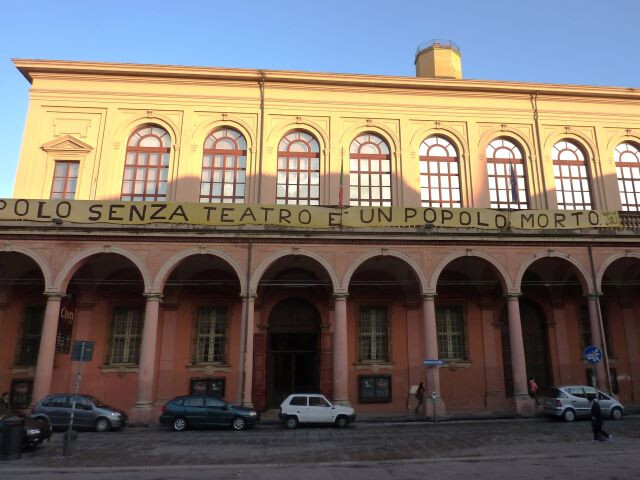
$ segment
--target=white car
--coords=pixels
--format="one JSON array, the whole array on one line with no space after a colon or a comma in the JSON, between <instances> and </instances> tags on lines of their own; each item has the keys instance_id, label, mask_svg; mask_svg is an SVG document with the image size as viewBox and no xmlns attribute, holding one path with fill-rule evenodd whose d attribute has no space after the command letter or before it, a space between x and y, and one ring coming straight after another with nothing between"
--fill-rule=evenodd
<instances>
[{"instance_id":1,"label":"white car","mask_svg":"<svg viewBox=\"0 0 640 480\"><path fill-rule=\"evenodd\" d=\"M355 421L356 416L354 408L332 404L323 394L291 394L281 403L279 417L285 422L285 426L291 429L295 428L300 424L334 424L339 428L343 428Z\"/></svg>"}]
</instances>

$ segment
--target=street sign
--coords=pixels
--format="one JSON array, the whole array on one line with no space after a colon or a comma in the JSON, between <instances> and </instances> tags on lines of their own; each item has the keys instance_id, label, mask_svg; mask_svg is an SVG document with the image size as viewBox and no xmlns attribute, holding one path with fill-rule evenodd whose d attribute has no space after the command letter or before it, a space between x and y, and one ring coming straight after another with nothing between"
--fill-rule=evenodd
<instances>
[{"instance_id":1,"label":"street sign","mask_svg":"<svg viewBox=\"0 0 640 480\"><path fill-rule=\"evenodd\" d=\"M587 346L583 352L583 357L588 363L595 364L602 360L602 352L598 347L594 346Z\"/></svg>"},{"instance_id":2,"label":"street sign","mask_svg":"<svg viewBox=\"0 0 640 480\"><path fill-rule=\"evenodd\" d=\"M74 361L85 361L83 362L91 361L94 347L94 341L74 341L73 344L71 354L71 360Z\"/></svg>"},{"instance_id":3,"label":"street sign","mask_svg":"<svg viewBox=\"0 0 640 480\"><path fill-rule=\"evenodd\" d=\"M438 359L426 359L422 361L425 366L439 366L444 364L446 362L445 361Z\"/></svg>"}]
</instances>

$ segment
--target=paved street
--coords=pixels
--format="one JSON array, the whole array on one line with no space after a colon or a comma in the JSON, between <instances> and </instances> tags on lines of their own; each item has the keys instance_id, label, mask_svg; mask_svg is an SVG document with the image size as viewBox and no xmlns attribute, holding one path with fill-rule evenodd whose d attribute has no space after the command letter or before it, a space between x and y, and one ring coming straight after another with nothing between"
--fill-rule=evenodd
<instances>
[{"instance_id":1,"label":"paved street","mask_svg":"<svg viewBox=\"0 0 640 480\"><path fill-rule=\"evenodd\" d=\"M256 429L243 432L223 430L192 431L177 433L159 428L133 429L105 434L81 432L74 457L61 457L62 434L55 434L50 443L24 455L21 460L0 464L0 479L25 479L48 478L82 479L133 478L137 480L168 478L251 478L266 479L302 476L306 479L330 478L334 479L424 478L426 473L429 478L546 478L617 479L638 478L640 470L640 416L632 416L620 422L608 421L604 428L615 435L612 442L592 443L589 421L581 421L570 424L542 419L425 423L359 423L345 430L328 427L301 428L291 431L272 425L260 425Z\"/></svg>"}]
</instances>

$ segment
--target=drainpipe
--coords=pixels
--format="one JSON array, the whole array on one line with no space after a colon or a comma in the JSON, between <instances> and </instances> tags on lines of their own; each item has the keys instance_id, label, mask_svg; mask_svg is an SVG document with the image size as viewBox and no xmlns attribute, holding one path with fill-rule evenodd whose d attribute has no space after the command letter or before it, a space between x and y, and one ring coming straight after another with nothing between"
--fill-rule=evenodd
<instances>
[{"instance_id":1,"label":"drainpipe","mask_svg":"<svg viewBox=\"0 0 640 480\"><path fill-rule=\"evenodd\" d=\"M543 165L543 155L540 136L539 119L537 101L538 96L538 92L534 92L530 97L533 110L533 114L536 137L536 145L538 153L538 166L541 170L540 171L540 175L542 182L544 197L545 202L544 203L543 208L549 208L548 199L547 195L548 195Z\"/></svg>"},{"instance_id":2,"label":"drainpipe","mask_svg":"<svg viewBox=\"0 0 640 480\"><path fill-rule=\"evenodd\" d=\"M594 286L598 319L598 322L602 343L604 361L606 373L608 389L609 393L612 393L612 386L609 363L607 344L603 322L599 297L597 289L596 278L594 263L593 250L591 245L588 245L590 264L593 284Z\"/></svg>"},{"instance_id":3,"label":"drainpipe","mask_svg":"<svg viewBox=\"0 0 640 480\"><path fill-rule=\"evenodd\" d=\"M244 399L245 371L245 362L247 351L247 346L249 339L247 338L248 322L248 298L250 294L250 277L252 257L252 241L248 241L247 248L247 263L245 289L246 298L243 298L242 311L241 336L240 343L241 347L239 355L239 360L238 364L240 368L239 381L240 383L236 390L237 394L237 404L241 405Z\"/></svg>"},{"instance_id":4,"label":"drainpipe","mask_svg":"<svg viewBox=\"0 0 640 480\"><path fill-rule=\"evenodd\" d=\"M257 189L257 198L255 203L260 203L261 195L262 172L263 160L263 153L264 149L263 145L264 137L264 121L265 99L265 80L266 76L263 70L259 70L259 80L258 82L260 98L260 113L259 136L260 141L258 158L259 166L258 164Z\"/></svg>"}]
</instances>

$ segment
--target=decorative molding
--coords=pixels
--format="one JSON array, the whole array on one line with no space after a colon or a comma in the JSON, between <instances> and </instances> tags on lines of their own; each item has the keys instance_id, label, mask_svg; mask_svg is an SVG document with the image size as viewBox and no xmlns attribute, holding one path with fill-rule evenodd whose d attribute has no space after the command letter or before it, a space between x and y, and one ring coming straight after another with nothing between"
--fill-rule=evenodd
<instances>
[{"instance_id":1,"label":"decorative molding","mask_svg":"<svg viewBox=\"0 0 640 480\"><path fill-rule=\"evenodd\" d=\"M85 154L92 151L94 148L71 135L64 135L46 143L41 146L42 150L48 153L78 153Z\"/></svg>"},{"instance_id":2,"label":"decorative molding","mask_svg":"<svg viewBox=\"0 0 640 480\"><path fill-rule=\"evenodd\" d=\"M209 376L213 375L216 373L228 373L231 369L231 364L211 364L203 363L201 364L187 364L186 366L189 372L202 372L204 375Z\"/></svg>"}]
</instances>

